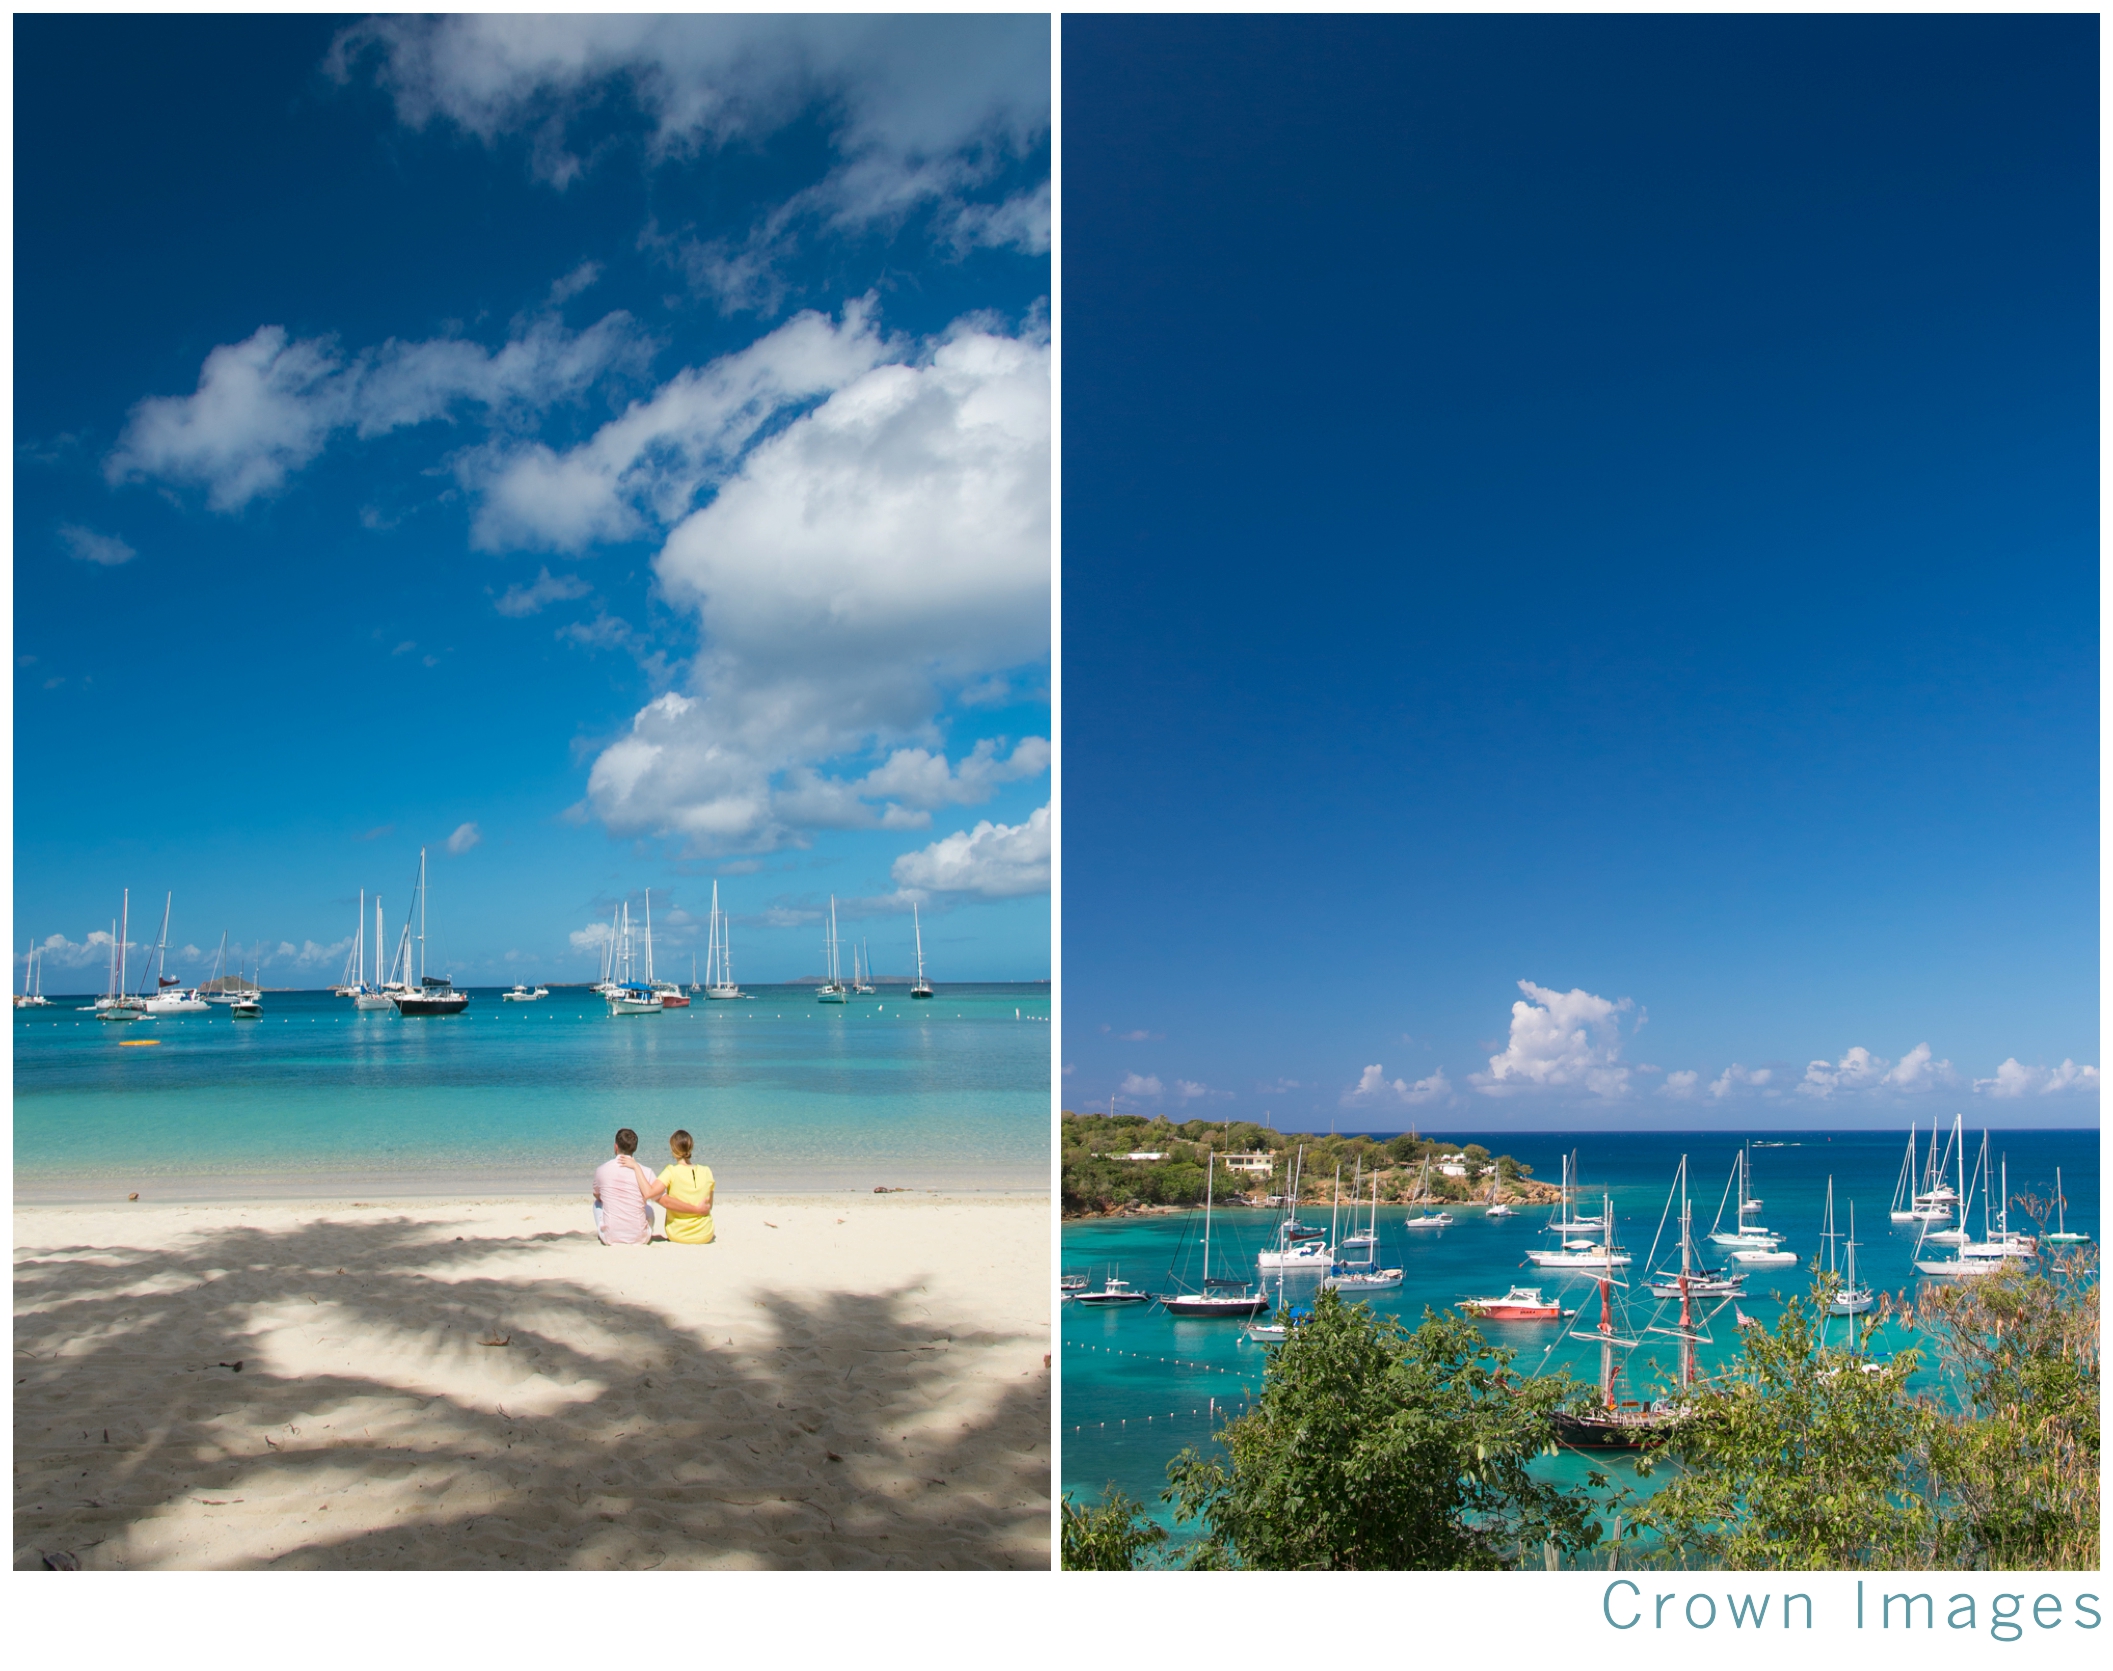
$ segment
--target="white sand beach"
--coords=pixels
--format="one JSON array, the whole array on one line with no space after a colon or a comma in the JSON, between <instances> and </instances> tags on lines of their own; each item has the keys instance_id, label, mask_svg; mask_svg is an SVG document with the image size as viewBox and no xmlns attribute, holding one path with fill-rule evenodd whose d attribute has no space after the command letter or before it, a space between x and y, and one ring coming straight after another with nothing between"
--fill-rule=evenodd
<instances>
[{"instance_id":1,"label":"white sand beach","mask_svg":"<svg viewBox=\"0 0 2113 1671\"><path fill-rule=\"evenodd\" d=\"M716 1245L605 1249L592 1237L584 1199L202 1205L18 1206L15 1215L15 1558L19 1570L63 1551L86 1569L1047 1568L1050 1552L1050 1204L1045 1196L844 1195L720 1198Z\"/></svg>"}]
</instances>

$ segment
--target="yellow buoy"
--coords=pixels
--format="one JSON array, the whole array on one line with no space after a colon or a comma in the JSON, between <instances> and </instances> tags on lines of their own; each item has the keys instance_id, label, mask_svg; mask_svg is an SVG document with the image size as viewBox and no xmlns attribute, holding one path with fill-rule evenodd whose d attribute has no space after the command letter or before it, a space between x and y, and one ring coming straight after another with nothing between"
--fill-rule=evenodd
<instances>
[{"instance_id":1,"label":"yellow buoy","mask_svg":"<svg viewBox=\"0 0 2113 1671\"><path fill-rule=\"evenodd\" d=\"M156 1046L162 1041L155 1039L135 1039L119 1041L119 1048L138 1048Z\"/></svg>"}]
</instances>

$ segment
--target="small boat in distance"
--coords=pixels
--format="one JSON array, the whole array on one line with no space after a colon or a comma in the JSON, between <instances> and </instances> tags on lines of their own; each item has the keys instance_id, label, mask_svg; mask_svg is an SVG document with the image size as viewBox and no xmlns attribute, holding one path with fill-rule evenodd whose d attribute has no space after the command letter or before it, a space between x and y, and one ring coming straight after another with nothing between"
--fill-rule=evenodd
<instances>
[{"instance_id":1,"label":"small boat in distance","mask_svg":"<svg viewBox=\"0 0 2113 1671\"><path fill-rule=\"evenodd\" d=\"M1089 1283L1089 1277L1079 1274L1065 1274L1060 1277L1060 1293L1063 1298L1072 1298L1085 1291Z\"/></svg>"},{"instance_id":2,"label":"small boat in distance","mask_svg":"<svg viewBox=\"0 0 2113 1671\"><path fill-rule=\"evenodd\" d=\"M125 1023L148 1019L144 999L131 995L127 990L126 955L129 949L129 888L123 891L121 916L113 925L109 992L96 1000L92 1008L97 1020Z\"/></svg>"},{"instance_id":3,"label":"small boat in distance","mask_svg":"<svg viewBox=\"0 0 2113 1671\"><path fill-rule=\"evenodd\" d=\"M917 905L913 900L913 928L916 938L916 977L910 993L911 999L931 999L934 991L926 978L921 943L921 926Z\"/></svg>"},{"instance_id":4,"label":"small boat in distance","mask_svg":"<svg viewBox=\"0 0 2113 1671\"><path fill-rule=\"evenodd\" d=\"M532 1002L549 997L548 989L539 985L531 990L522 983L516 983L512 988L501 994L502 1001L519 1002Z\"/></svg>"},{"instance_id":5,"label":"small boat in distance","mask_svg":"<svg viewBox=\"0 0 2113 1671\"><path fill-rule=\"evenodd\" d=\"M1402 1228L1406 1230L1437 1229L1451 1226L1455 1221L1450 1214L1441 1209L1433 1213L1427 1205L1425 1209L1418 1217L1404 1219ZM1417 1198L1420 1202L1427 1197L1429 1164L1426 1159L1419 1178Z\"/></svg>"},{"instance_id":6,"label":"small boat in distance","mask_svg":"<svg viewBox=\"0 0 2113 1671\"><path fill-rule=\"evenodd\" d=\"M878 989L872 983L872 970L870 952L862 950L865 944L863 940L854 949L853 992L860 994L876 994ZM861 974L861 958L863 952L863 972Z\"/></svg>"},{"instance_id":7,"label":"small boat in distance","mask_svg":"<svg viewBox=\"0 0 2113 1671\"><path fill-rule=\"evenodd\" d=\"M1500 1180L1494 1160L1491 1164L1491 1184L1489 1201L1485 1213L1485 1218L1501 1218L1514 1216L1514 1208L1499 1199L1498 1193Z\"/></svg>"},{"instance_id":8,"label":"small boat in distance","mask_svg":"<svg viewBox=\"0 0 2113 1671\"><path fill-rule=\"evenodd\" d=\"M1080 1304L1092 1306L1122 1306L1148 1304L1153 1300L1152 1294L1134 1288L1124 1280L1111 1274L1105 1278L1101 1290L1079 1293L1074 1296Z\"/></svg>"},{"instance_id":9,"label":"small boat in distance","mask_svg":"<svg viewBox=\"0 0 2113 1671\"><path fill-rule=\"evenodd\" d=\"M1759 1210L1761 1203L1750 1196L1750 1164L1747 1146L1741 1146L1708 1240L1722 1247L1761 1250L1772 1249L1783 1239L1763 1225L1748 1222L1750 1215ZM1733 1230L1721 1229L1723 1211L1735 1188L1738 1203ZM1749 1263L1780 1263L1784 1261L1745 1261Z\"/></svg>"},{"instance_id":10,"label":"small boat in distance","mask_svg":"<svg viewBox=\"0 0 2113 1671\"><path fill-rule=\"evenodd\" d=\"M166 976L165 969L168 924L173 898L172 892L165 899L165 909L155 948L155 992L143 999L143 1008L152 1016L207 1012L211 1006L195 990L183 987L180 981Z\"/></svg>"},{"instance_id":11,"label":"small boat in distance","mask_svg":"<svg viewBox=\"0 0 2113 1671\"><path fill-rule=\"evenodd\" d=\"M261 1019L263 1013L259 995L253 992L243 994L232 1001L229 1007L231 1017L238 1019Z\"/></svg>"}]
</instances>

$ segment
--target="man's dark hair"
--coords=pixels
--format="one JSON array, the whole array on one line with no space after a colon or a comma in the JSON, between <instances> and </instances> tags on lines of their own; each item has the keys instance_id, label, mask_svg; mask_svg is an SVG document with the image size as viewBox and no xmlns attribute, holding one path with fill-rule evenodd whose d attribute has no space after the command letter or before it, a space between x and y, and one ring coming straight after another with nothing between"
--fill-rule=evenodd
<instances>
[{"instance_id":1,"label":"man's dark hair","mask_svg":"<svg viewBox=\"0 0 2113 1671\"><path fill-rule=\"evenodd\" d=\"M629 1128L620 1128L615 1135L615 1144L620 1153L627 1155L635 1155L639 1140L636 1132Z\"/></svg>"}]
</instances>

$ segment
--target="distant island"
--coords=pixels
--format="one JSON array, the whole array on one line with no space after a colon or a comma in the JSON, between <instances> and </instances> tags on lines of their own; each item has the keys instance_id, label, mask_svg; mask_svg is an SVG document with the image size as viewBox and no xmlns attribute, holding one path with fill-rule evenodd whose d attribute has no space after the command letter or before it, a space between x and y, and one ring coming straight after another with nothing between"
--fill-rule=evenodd
<instances>
[{"instance_id":1,"label":"distant island","mask_svg":"<svg viewBox=\"0 0 2113 1671\"><path fill-rule=\"evenodd\" d=\"M1068 1218L1170 1210L1197 1204L1205 1198L1205 1154L1217 1156L1215 1199L1222 1204L1275 1205L1283 1201L1293 1154L1303 1145L1305 1156L1299 1191L1301 1205L1327 1206L1334 1198L1336 1167L1341 1165L1346 1202L1352 1177L1358 1177L1358 1198L1369 1202L1375 1179L1381 1203L1393 1205L1488 1202L1494 1182L1497 1200L1514 1205L1555 1203L1558 1187L1532 1178L1532 1168L1481 1146L1408 1133L1384 1141L1364 1136L1286 1133L1250 1122L1192 1120L1176 1124L1165 1117L1066 1113L1062 1117L1062 1214Z\"/></svg>"}]
</instances>

